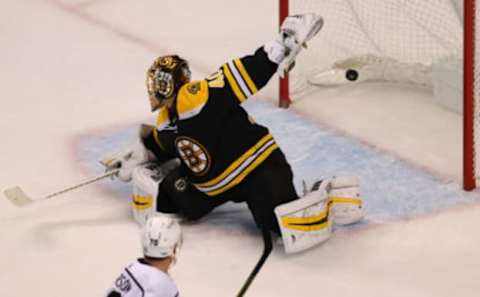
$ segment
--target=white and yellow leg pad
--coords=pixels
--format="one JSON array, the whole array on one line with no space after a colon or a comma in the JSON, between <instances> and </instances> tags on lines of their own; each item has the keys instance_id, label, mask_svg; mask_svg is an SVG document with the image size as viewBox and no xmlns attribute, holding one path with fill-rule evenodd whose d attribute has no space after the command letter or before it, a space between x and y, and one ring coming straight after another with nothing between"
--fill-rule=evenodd
<instances>
[{"instance_id":1,"label":"white and yellow leg pad","mask_svg":"<svg viewBox=\"0 0 480 297\"><path fill-rule=\"evenodd\" d=\"M326 187L329 201L331 202L330 210L332 215L334 224L341 225L345 225L355 223L362 219L364 216L364 211L362 198L360 196L360 186L358 177L352 176L344 176L340 177L335 177L331 179Z\"/></svg>"},{"instance_id":2,"label":"white and yellow leg pad","mask_svg":"<svg viewBox=\"0 0 480 297\"><path fill-rule=\"evenodd\" d=\"M144 225L150 215L157 213L156 210L157 198L160 184L170 171L179 166L179 159L172 159L160 165L153 163L147 163L137 167L133 170L132 175L133 192L132 199L132 206L134 219L141 225Z\"/></svg>"},{"instance_id":3,"label":"white and yellow leg pad","mask_svg":"<svg viewBox=\"0 0 480 297\"><path fill-rule=\"evenodd\" d=\"M133 218L141 225L145 224L149 216L156 212L156 201L158 193L159 183L162 181L155 178L155 171L149 163L145 165L139 166L134 169L132 175L133 192L132 199Z\"/></svg>"},{"instance_id":4,"label":"white and yellow leg pad","mask_svg":"<svg viewBox=\"0 0 480 297\"><path fill-rule=\"evenodd\" d=\"M293 253L302 251L317 245L325 241L331 236L332 228L332 219L329 215L329 208L328 195L324 188L320 188L319 190L312 192L301 198L291 202L280 205L275 208L275 212L279 225L286 253Z\"/></svg>"}]
</instances>

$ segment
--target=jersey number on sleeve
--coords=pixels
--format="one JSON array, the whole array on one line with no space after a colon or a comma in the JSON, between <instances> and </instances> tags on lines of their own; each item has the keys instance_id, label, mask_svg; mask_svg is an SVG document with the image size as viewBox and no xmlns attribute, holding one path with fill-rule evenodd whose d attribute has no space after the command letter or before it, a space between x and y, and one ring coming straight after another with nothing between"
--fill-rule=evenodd
<instances>
[{"instance_id":1,"label":"jersey number on sleeve","mask_svg":"<svg viewBox=\"0 0 480 297\"><path fill-rule=\"evenodd\" d=\"M209 87L214 88L222 88L225 86L224 77L223 71L221 69L216 72L208 76L207 77L206 79L208 83Z\"/></svg>"}]
</instances>

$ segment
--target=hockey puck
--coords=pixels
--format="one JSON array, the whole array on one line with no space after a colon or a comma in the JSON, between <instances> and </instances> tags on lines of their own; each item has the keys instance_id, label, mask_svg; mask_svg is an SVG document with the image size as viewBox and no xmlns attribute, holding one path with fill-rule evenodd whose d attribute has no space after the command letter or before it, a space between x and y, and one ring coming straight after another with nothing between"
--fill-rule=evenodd
<instances>
[{"instance_id":1,"label":"hockey puck","mask_svg":"<svg viewBox=\"0 0 480 297\"><path fill-rule=\"evenodd\" d=\"M357 71L353 69L348 69L346 72L346 79L350 81L355 81L357 80L359 75Z\"/></svg>"}]
</instances>

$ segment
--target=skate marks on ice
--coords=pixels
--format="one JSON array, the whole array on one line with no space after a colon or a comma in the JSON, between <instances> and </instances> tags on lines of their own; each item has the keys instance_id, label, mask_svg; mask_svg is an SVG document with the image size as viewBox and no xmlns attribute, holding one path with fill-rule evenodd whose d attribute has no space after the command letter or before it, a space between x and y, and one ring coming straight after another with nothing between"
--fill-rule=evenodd
<instances>
[{"instance_id":1,"label":"skate marks on ice","mask_svg":"<svg viewBox=\"0 0 480 297\"><path fill-rule=\"evenodd\" d=\"M298 193L303 192L302 179L309 187L316 180L336 175L356 175L360 177L362 198L364 198L367 214L364 224L373 223L382 223L393 220L414 218L454 207L463 206L480 201L477 194L464 192L458 184L446 182L389 154L366 145L344 135L340 135L324 127L320 127L300 116L288 110L280 109L270 102L251 100L244 105L255 121L268 127L283 150L293 169L295 185ZM100 133L81 135L78 148L78 157L86 168L94 174L100 174L103 169L98 162L106 153L134 140L139 123L118 129ZM254 229L248 210L242 205L230 203L217 209L204 220L219 225L219 220L230 225L227 221L245 226L244 231ZM130 186L117 180L107 185L123 199L130 196Z\"/></svg>"}]
</instances>

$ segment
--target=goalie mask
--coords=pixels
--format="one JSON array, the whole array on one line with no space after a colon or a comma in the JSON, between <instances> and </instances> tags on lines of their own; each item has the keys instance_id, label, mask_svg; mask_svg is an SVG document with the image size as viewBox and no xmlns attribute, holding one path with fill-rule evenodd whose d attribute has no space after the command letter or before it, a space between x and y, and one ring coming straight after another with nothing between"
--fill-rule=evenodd
<instances>
[{"instance_id":1,"label":"goalie mask","mask_svg":"<svg viewBox=\"0 0 480 297\"><path fill-rule=\"evenodd\" d=\"M169 55L157 58L147 72L147 79L146 83L152 112L163 106L168 99L174 99L181 86L189 82L191 74L187 61L184 60L176 55Z\"/></svg>"}]
</instances>

